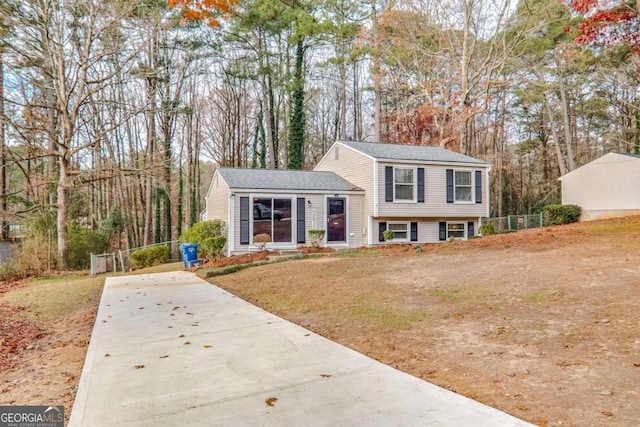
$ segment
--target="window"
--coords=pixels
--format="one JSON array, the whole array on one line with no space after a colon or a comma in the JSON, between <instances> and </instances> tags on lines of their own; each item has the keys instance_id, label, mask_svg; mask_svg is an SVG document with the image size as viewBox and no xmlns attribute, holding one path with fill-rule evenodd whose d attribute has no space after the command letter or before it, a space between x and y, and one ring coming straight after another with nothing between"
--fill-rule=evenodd
<instances>
[{"instance_id":1,"label":"window","mask_svg":"<svg viewBox=\"0 0 640 427\"><path fill-rule=\"evenodd\" d=\"M454 186L455 202L472 202L472 176L471 171L454 171Z\"/></svg>"},{"instance_id":2,"label":"window","mask_svg":"<svg viewBox=\"0 0 640 427\"><path fill-rule=\"evenodd\" d=\"M292 227L291 214L292 200L289 198L285 199L275 198L253 198L253 236L260 234L267 234L271 237L271 242L282 242L287 243L292 242Z\"/></svg>"},{"instance_id":3,"label":"window","mask_svg":"<svg viewBox=\"0 0 640 427\"><path fill-rule=\"evenodd\" d=\"M394 199L401 201L411 201L415 200L414 193L414 168L404 168L396 167L394 170Z\"/></svg>"},{"instance_id":4,"label":"window","mask_svg":"<svg viewBox=\"0 0 640 427\"><path fill-rule=\"evenodd\" d=\"M394 230L394 241L403 240L408 241L408 223L387 223L387 230Z\"/></svg>"},{"instance_id":5,"label":"window","mask_svg":"<svg viewBox=\"0 0 640 427\"><path fill-rule=\"evenodd\" d=\"M457 239L464 239L465 237L465 224L463 223L447 223L447 240L452 238Z\"/></svg>"}]
</instances>

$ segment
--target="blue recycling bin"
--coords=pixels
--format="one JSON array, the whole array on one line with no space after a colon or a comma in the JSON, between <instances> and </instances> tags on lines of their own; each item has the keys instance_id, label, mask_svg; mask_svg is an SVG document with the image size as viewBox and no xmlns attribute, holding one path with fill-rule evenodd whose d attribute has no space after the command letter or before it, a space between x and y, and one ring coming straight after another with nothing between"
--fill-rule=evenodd
<instances>
[{"instance_id":1,"label":"blue recycling bin","mask_svg":"<svg viewBox=\"0 0 640 427\"><path fill-rule=\"evenodd\" d=\"M197 254L198 244L189 243L185 243L180 245L180 249L182 256L184 264L184 268L186 269L190 267L192 261L196 261L198 259Z\"/></svg>"}]
</instances>

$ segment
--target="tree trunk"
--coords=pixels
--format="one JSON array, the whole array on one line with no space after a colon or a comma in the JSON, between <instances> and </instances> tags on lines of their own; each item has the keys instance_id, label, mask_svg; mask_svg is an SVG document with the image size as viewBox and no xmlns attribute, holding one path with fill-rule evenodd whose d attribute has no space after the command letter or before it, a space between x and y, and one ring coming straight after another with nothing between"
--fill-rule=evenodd
<instances>
[{"instance_id":1,"label":"tree trunk","mask_svg":"<svg viewBox=\"0 0 640 427\"><path fill-rule=\"evenodd\" d=\"M154 29L150 46L149 58L150 62L149 69L152 74L147 77L147 95L148 109L147 113L148 117L147 122L146 179L145 198L145 209L143 241L145 246L150 245L153 241L153 227L154 183L153 175L155 172L155 163L154 159L155 153L156 128L155 124L156 106L157 80L156 71L157 73L157 31Z\"/></svg>"},{"instance_id":2,"label":"tree trunk","mask_svg":"<svg viewBox=\"0 0 640 427\"><path fill-rule=\"evenodd\" d=\"M559 166L560 176L564 176L567 172L560 146L558 135L553 117L553 112L547 97L546 93L543 93L544 102L548 117L548 121L553 140Z\"/></svg>"},{"instance_id":3,"label":"tree trunk","mask_svg":"<svg viewBox=\"0 0 640 427\"><path fill-rule=\"evenodd\" d=\"M0 211L0 240L6 240L8 236L7 207L8 209L7 198L7 189L6 158L5 135L4 110L4 78L3 55L3 51L0 46Z\"/></svg>"},{"instance_id":4,"label":"tree trunk","mask_svg":"<svg viewBox=\"0 0 640 427\"><path fill-rule=\"evenodd\" d=\"M353 135L354 139L358 141L362 140L363 131L362 118L362 105L360 91L361 91L359 78L358 62L354 60L353 69Z\"/></svg>"},{"instance_id":5,"label":"tree trunk","mask_svg":"<svg viewBox=\"0 0 640 427\"><path fill-rule=\"evenodd\" d=\"M381 68L379 54L379 30L377 9L376 0L372 0L372 28L373 50L374 51L372 61L372 76L374 84L374 136L373 134L374 141L382 142L382 99Z\"/></svg>"},{"instance_id":6,"label":"tree trunk","mask_svg":"<svg viewBox=\"0 0 640 427\"><path fill-rule=\"evenodd\" d=\"M576 169L574 154L573 149L573 141L571 129L571 125L569 115L569 104L564 76L560 76L560 88L562 111L564 126L564 131L567 154L568 159L569 171Z\"/></svg>"},{"instance_id":7,"label":"tree trunk","mask_svg":"<svg viewBox=\"0 0 640 427\"><path fill-rule=\"evenodd\" d=\"M58 270L67 270L69 266L68 226L69 197L70 191L69 174L69 163L67 150L64 147L60 152L58 157L59 173L57 189L57 228Z\"/></svg>"},{"instance_id":8,"label":"tree trunk","mask_svg":"<svg viewBox=\"0 0 640 427\"><path fill-rule=\"evenodd\" d=\"M179 167L178 172L178 196L177 198L178 202L177 206L176 225L176 236L179 238L182 232L182 226L184 213L183 211L184 189L184 180L183 171L182 167Z\"/></svg>"},{"instance_id":9,"label":"tree trunk","mask_svg":"<svg viewBox=\"0 0 640 427\"><path fill-rule=\"evenodd\" d=\"M164 176L164 185L162 191L162 201L164 213L164 241L172 241L172 219L171 186L172 157L171 146L171 117L172 111L165 111L164 114L163 132L164 142L164 166L163 170Z\"/></svg>"}]
</instances>

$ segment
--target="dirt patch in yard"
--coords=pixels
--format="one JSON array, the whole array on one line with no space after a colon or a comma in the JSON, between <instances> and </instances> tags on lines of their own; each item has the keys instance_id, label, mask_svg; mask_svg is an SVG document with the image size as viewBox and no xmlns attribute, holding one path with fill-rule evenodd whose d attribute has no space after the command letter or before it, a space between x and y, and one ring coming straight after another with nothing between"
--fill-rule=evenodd
<instances>
[{"instance_id":1,"label":"dirt patch in yard","mask_svg":"<svg viewBox=\"0 0 640 427\"><path fill-rule=\"evenodd\" d=\"M635 426L640 418L640 268L640 217L523 231L439 245L409 245L374 248L338 256L300 260L252 268L210 280L249 301L316 332L399 369L539 425L548 426Z\"/></svg>"}]
</instances>

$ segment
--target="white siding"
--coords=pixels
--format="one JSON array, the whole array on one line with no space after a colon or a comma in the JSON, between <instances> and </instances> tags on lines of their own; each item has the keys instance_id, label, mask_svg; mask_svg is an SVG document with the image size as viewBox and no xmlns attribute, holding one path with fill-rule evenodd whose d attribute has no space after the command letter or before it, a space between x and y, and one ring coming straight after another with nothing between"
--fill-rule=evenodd
<instances>
[{"instance_id":1,"label":"white siding","mask_svg":"<svg viewBox=\"0 0 640 427\"><path fill-rule=\"evenodd\" d=\"M350 195L348 198L348 231L347 229L349 248L355 248L360 247L365 245L367 241L367 218L364 212L365 195Z\"/></svg>"},{"instance_id":2,"label":"white siding","mask_svg":"<svg viewBox=\"0 0 640 427\"><path fill-rule=\"evenodd\" d=\"M379 242L379 224L382 222L400 222L398 221L414 222L418 222L418 240L414 242L406 242L412 244L441 243L439 239L439 222L464 222L465 224L469 222L474 222L474 234L477 235L478 225L478 217L456 218L435 218L427 220L423 218L408 218L400 220L397 218L389 217L391 218L381 218L373 221L374 232L373 245L384 244L384 242Z\"/></svg>"},{"instance_id":3,"label":"white siding","mask_svg":"<svg viewBox=\"0 0 640 427\"><path fill-rule=\"evenodd\" d=\"M346 198L347 219L347 243L349 247L358 247L363 246L366 239L366 218L363 218L363 207L364 195L351 195L338 194L338 197L342 197ZM327 230L327 198L336 196L333 194L315 194L311 195L299 195L306 198L306 214L305 218L306 224L306 230L314 229ZM306 239L309 245L308 235L307 234ZM344 244L336 244L339 246L344 246ZM307 204L311 200L311 205Z\"/></svg>"},{"instance_id":4,"label":"white siding","mask_svg":"<svg viewBox=\"0 0 640 427\"><path fill-rule=\"evenodd\" d=\"M346 146L336 143L331 148L314 170L321 171L332 171L361 189L365 191L363 208L364 210L364 215L373 215L374 209L374 196L375 192L374 181L374 160L367 156Z\"/></svg>"},{"instance_id":5,"label":"white siding","mask_svg":"<svg viewBox=\"0 0 640 427\"><path fill-rule=\"evenodd\" d=\"M286 197L292 197L292 207L294 211L292 221L292 228L293 242L287 247L294 248L301 244L296 243L297 230L296 225L297 213L296 209L298 197L305 197L305 230L316 229L327 230L327 216L326 211L327 197L333 197L334 194L311 193L313 194L287 194ZM343 197L347 199L347 212L348 218L347 231L348 247L358 247L364 245L363 228L363 220L366 227L366 221L362 217L363 194L338 194L338 197ZM247 197L253 200L254 194L245 192L235 192L234 205L234 218L233 237L235 244L233 254L247 253L257 248L250 245L240 245L240 197ZM308 234L305 232L306 245L310 245ZM273 197L283 197L283 194L273 194ZM272 249L286 249L280 246ZM345 244L339 244L336 246L345 246ZM264 197L265 193L259 193Z\"/></svg>"},{"instance_id":6,"label":"white siding","mask_svg":"<svg viewBox=\"0 0 640 427\"><path fill-rule=\"evenodd\" d=\"M306 201L306 205L305 220L306 230L326 230L325 201L325 196L322 194L313 194L309 195L301 195L298 197L305 197ZM305 237L308 243L308 233Z\"/></svg>"},{"instance_id":7,"label":"white siding","mask_svg":"<svg viewBox=\"0 0 640 427\"><path fill-rule=\"evenodd\" d=\"M206 208L207 220L212 220L216 219L223 220L226 224L228 220L229 188L227 185L217 172L215 172L213 177L211 185L210 185L206 200Z\"/></svg>"},{"instance_id":8,"label":"white siding","mask_svg":"<svg viewBox=\"0 0 640 427\"><path fill-rule=\"evenodd\" d=\"M583 209L583 220L636 214L640 212L640 158L616 153L609 153L561 177L562 187L562 203L578 205Z\"/></svg>"},{"instance_id":9,"label":"white siding","mask_svg":"<svg viewBox=\"0 0 640 427\"><path fill-rule=\"evenodd\" d=\"M416 217L477 218L486 216L488 199L486 182L487 176L485 167L451 166L416 164L404 164L400 165L380 162L378 166L378 188L380 193L379 200L379 217ZM384 194L385 186L385 166L423 167L425 171L425 203L419 203L385 202ZM482 203L446 203L446 169L463 170L471 171L474 178L473 170L482 170ZM472 185L472 194L474 189Z\"/></svg>"}]
</instances>

